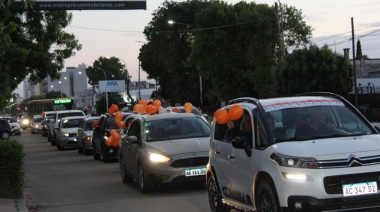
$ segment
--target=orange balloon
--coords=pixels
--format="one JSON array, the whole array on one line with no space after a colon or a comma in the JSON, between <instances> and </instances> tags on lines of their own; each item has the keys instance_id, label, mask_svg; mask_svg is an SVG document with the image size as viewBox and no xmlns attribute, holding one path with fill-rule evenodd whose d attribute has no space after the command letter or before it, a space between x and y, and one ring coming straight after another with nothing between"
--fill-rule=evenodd
<instances>
[{"instance_id":1,"label":"orange balloon","mask_svg":"<svg viewBox=\"0 0 380 212\"><path fill-rule=\"evenodd\" d=\"M191 113L193 108L192 109L192 104L188 102L184 104L184 109L187 113Z\"/></svg>"},{"instance_id":2,"label":"orange balloon","mask_svg":"<svg viewBox=\"0 0 380 212\"><path fill-rule=\"evenodd\" d=\"M110 109L109 107L108 112L110 115L113 115L114 112L111 107Z\"/></svg>"},{"instance_id":3,"label":"orange balloon","mask_svg":"<svg viewBox=\"0 0 380 212\"><path fill-rule=\"evenodd\" d=\"M108 146L112 146L113 140L112 136L110 137L109 137L105 140L105 144Z\"/></svg>"},{"instance_id":4,"label":"orange balloon","mask_svg":"<svg viewBox=\"0 0 380 212\"><path fill-rule=\"evenodd\" d=\"M118 127L123 129L124 127L125 129L126 125L124 121L121 121L116 123Z\"/></svg>"},{"instance_id":5,"label":"orange balloon","mask_svg":"<svg viewBox=\"0 0 380 212\"><path fill-rule=\"evenodd\" d=\"M148 105L141 105L141 107L139 109L139 113L143 113L141 114L147 113L146 110L146 106Z\"/></svg>"},{"instance_id":6,"label":"orange balloon","mask_svg":"<svg viewBox=\"0 0 380 212\"><path fill-rule=\"evenodd\" d=\"M111 136L109 137L115 137L116 133L117 134L119 133L114 129L113 128L110 132L110 134Z\"/></svg>"},{"instance_id":7,"label":"orange balloon","mask_svg":"<svg viewBox=\"0 0 380 212\"><path fill-rule=\"evenodd\" d=\"M116 123L120 122L123 117L123 113L120 111L119 111L115 113L115 121Z\"/></svg>"},{"instance_id":8,"label":"orange balloon","mask_svg":"<svg viewBox=\"0 0 380 212\"><path fill-rule=\"evenodd\" d=\"M147 102L144 100L139 100L139 104L142 105L147 105Z\"/></svg>"},{"instance_id":9,"label":"orange balloon","mask_svg":"<svg viewBox=\"0 0 380 212\"><path fill-rule=\"evenodd\" d=\"M42 118L44 118L45 114L45 112L42 112L41 115Z\"/></svg>"},{"instance_id":10,"label":"orange balloon","mask_svg":"<svg viewBox=\"0 0 380 212\"><path fill-rule=\"evenodd\" d=\"M151 115L156 113L156 108L152 105L147 105L146 107L146 111L149 115L150 113Z\"/></svg>"},{"instance_id":11,"label":"orange balloon","mask_svg":"<svg viewBox=\"0 0 380 212\"><path fill-rule=\"evenodd\" d=\"M117 105L116 104L112 104L111 107L111 108L113 111L114 112L118 110L119 109Z\"/></svg>"},{"instance_id":12,"label":"orange balloon","mask_svg":"<svg viewBox=\"0 0 380 212\"><path fill-rule=\"evenodd\" d=\"M139 111L139 107L141 107L141 105L140 104L136 104L135 106L134 104L133 110L134 112L138 112Z\"/></svg>"},{"instance_id":13,"label":"orange balloon","mask_svg":"<svg viewBox=\"0 0 380 212\"><path fill-rule=\"evenodd\" d=\"M97 127L99 124L98 120L93 120L95 121L91 121L93 122L91 123L93 128Z\"/></svg>"},{"instance_id":14,"label":"orange balloon","mask_svg":"<svg viewBox=\"0 0 380 212\"><path fill-rule=\"evenodd\" d=\"M228 118L231 120L236 120L241 118L243 114L244 111L241 105L236 104L232 106L231 106L229 110L228 111Z\"/></svg>"},{"instance_id":15,"label":"orange balloon","mask_svg":"<svg viewBox=\"0 0 380 212\"><path fill-rule=\"evenodd\" d=\"M227 123L228 119L228 114L226 110L222 109L219 109L214 113L214 117L217 123L219 124L223 124Z\"/></svg>"},{"instance_id":16,"label":"orange balloon","mask_svg":"<svg viewBox=\"0 0 380 212\"><path fill-rule=\"evenodd\" d=\"M153 106L157 108L158 109L160 109L161 105L161 101L159 100L154 100L153 102Z\"/></svg>"}]
</instances>

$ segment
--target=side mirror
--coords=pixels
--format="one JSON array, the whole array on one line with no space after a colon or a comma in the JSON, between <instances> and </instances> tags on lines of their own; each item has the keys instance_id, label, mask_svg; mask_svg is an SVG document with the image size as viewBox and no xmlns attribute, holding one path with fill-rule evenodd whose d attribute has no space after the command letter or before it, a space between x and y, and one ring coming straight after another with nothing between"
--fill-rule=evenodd
<instances>
[{"instance_id":1,"label":"side mirror","mask_svg":"<svg viewBox=\"0 0 380 212\"><path fill-rule=\"evenodd\" d=\"M208 116L208 114L202 114L206 119Z\"/></svg>"},{"instance_id":2,"label":"side mirror","mask_svg":"<svg viewBox=\"0 0 380 212\"><path fill-rule=\"evenodd\" d=\"M247 137L243 136L239 136L241 137L237 137L230 142L232 142L232 146L237 149L244 149L244 150L249 158L252 154L252 151L249 146L247 139Z\"/></svg>"},{"instance_id":3,"label":"side mirror","mask_svg":"<svg viewBox=\"0 0 380 212\"><path fill-rule=\"evenodd\" d=\"M132 143L137 143L135 144L139 143L137 137L135 136L129 136L128 135L127 140Z\"/></svg>"}]
</instances>

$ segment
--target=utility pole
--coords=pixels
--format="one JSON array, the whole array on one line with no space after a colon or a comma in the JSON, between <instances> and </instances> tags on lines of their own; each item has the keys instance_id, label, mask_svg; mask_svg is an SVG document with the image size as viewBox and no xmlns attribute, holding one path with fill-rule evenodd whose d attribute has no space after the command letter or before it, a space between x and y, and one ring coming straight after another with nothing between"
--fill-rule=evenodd
<instances>
[{"instance_id":1,"label":"utility pole","mask_svg":"<svg viewBox=\"0 0 380 212\"><path fill-rule=\"evenodd\" d=\"M355 46L354 29L354 24L353 17L351 17L352 34L352 48L353 62L354 82L355 98L355 106L358 110L359 109L358 104L358 100L357 83L356 69L355 52Z\"/></svg>"},{"instance_id":2,"label":"utility pole","mask_svg":"<svg viewBox=\"0 0 380 212\"><path fill-rule=\"evenodd\" d=\"M275 2L275 8L277 27L278 44L279 48L278 53L279 61L282 62L284 61L285 54L284 53L284 43L283 32L282 21L283 23L282 16L282 12L281 1L280 4L280 11L277 2Z\"/></svg>"}]
</instances>

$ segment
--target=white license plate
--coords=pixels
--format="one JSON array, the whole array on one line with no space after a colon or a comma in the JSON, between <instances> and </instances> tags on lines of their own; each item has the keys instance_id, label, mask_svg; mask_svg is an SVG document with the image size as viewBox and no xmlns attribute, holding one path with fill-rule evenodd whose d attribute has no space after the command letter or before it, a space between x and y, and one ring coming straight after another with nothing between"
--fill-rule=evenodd
<instances>
[{"instance_id":1,"label":"white license plate","mask_svg":"<svg viewBox=\"0 0 380 212\"><path fill-rule=\"evenodd\" d=\"M377 193L377 183L375 182L363 182L365 183L349 184L344 184L343 187L343 195L346 196L351 196L368 194L372 194Z\"/></svg>"},{"instance_id":2,"label":"white license plate","mask_svg":"<svg viewBox=\"0 0 380 212\"><path fill-rule=\"evenodd\" d=\"M194 169L186 169L185 172L185 176L190 176L205 175L206 173L206 168L198 168Z\"/></svg>"}]
</instances>

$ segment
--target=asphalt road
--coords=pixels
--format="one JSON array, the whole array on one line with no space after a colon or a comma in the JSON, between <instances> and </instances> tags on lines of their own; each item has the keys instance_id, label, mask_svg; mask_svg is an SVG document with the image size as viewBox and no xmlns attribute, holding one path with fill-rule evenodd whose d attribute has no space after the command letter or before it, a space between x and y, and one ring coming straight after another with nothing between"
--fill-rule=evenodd
<instances>
[{"instance_id":1,"label":"asphalt road","mask_svg":"<svg viewBox=\"0 0 380 212\"><path fill-rule=\"evenodd\" d=\"M207 196L207 191L204 185L166 186L158 188L155 192L148 194L144 194L140 193L137 183L127 184L123 184L121 180L118 162L104 163L101 161L95 161L92 155L85 156L78 153L76 149L67 149L59 151L46 140L48 139L40 134L31 134L29 129L22 132L20 136L11 137L24 145L25 159L25 165L26 186L24 190L25 201L29 211L42 212L80 212L85 211L100 212L104 211L109 212L123 211L144 212L149 211L164 212L181 211L185 212L210 211Z\"/></svg>"}]
</instances>

